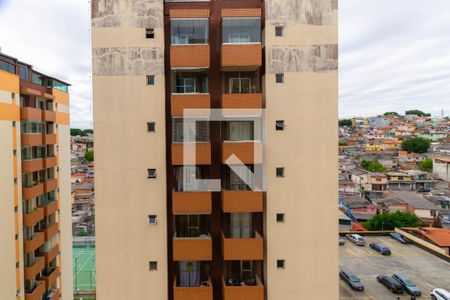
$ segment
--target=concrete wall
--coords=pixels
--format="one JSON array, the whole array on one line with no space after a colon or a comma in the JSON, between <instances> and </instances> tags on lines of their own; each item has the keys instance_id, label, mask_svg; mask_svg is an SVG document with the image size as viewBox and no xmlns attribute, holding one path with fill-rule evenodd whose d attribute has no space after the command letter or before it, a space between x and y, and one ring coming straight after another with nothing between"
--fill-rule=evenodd
<instances>
[{"instance_id":1,"label":"concrete wall","mask_svg":"<svg viewBox=\"0 0 450 300\"><path fill-rule=\"evenodd\" d=\"M443 180L450 181L450 163L446 163L442 161L435 159L433 163L433 174L437 176L441 179Z\"/></svg>"},{"instance_id":2,"label":"concrete wall","mask_svg":"<svg viewBox=\"0 0 450 300\"><path fill-rule=\"evenodd\" d=\"M267 112L267 160L266 247L267 251L266 264L266 282L267 300L286 299L315 299L319 290L321 299L338 299L338 248L337 237L338 227L336 198L338 193L338 153L337 102L338 98L337 1L331 0L267 0L265 38L266 56L265 97ZM284 120L286 127L284 131L275 131L275 120ZM278 24L284 26L284 36L275 38L275 28ZM285 178L277 178L274 171L278 167L285 167ZM285 223L276 223L276 213L285 213ZM275 83L276 73L284 73L284 83L280 84ZM280 258L285 260L285 269L277 269L277 262Z\"/></svg>"},{"instance_id":3,"label":"concrete wall","mask_svg":"<svg viewBox=\"0 0 450 300\"><path fill-rule=\"evenodd\" d=\"M109 1L93 0L92 5L93 85L96 178L95 182L96 196L97 296L100 299L167 299L167 248L165 144L165 110L163 4L163 0L129 0ZM145 39L145 27L155 28L155 39ZM158 216L158 225L147 225L147 217L150 213ZM147 179L147 171L150 167L157 169L157 179ZM156 133L147 133L146 122L156 122ZM155 75L155 85L146 85L146 75ZM158 271L149 271L149 261L158 261Z\"/></svg>"}]
</instances>

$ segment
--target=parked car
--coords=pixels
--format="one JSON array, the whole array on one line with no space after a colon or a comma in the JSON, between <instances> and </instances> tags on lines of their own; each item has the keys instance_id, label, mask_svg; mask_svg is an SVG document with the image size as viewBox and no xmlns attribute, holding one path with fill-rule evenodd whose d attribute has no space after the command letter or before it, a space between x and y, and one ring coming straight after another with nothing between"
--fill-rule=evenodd
<instances>
[{"instance_id":1,"label":"parked car","mask_svg":"<svg viewBox=\"0 0 450 300\"><path fill-rule=\"evenodd\" d=\"M431 190L430 188L420 188L419 187L418 192L424 193L428 193L432 191Z\"/></svg>"},{"instance_id":2,"label":"parked car","mask_svg":"<svg viewBox=\"0 0 450 300\"><path fill-rule=\"evenodd\" d=\"M378 252L383 255L389 255L391 254L391 250L386 246L380 243L371 243L370 245L369 243L369 247L374 250Z\"/></svg>"},{"instance_id":3,"label":"parked car","mask_svg":"<svg viewBox=\"0 0 450 300\"><path fill-rule=\"evenodd\" d=\"M365 241L363 237L357 234L347 234L346 236L348 240L349 240L355 244L359 246L365 246Z\"/></svg>"},{"instance_id":4,"label":"parked car","mask_svg":"<svg viewBox=\"0 0 450 300\"><path fill-rule=\"evenodd\" d=\"M339 238L339 245L345 245L345 240L343 238Z\"/></svg>"},{"instance_id":5,"label":"parked car","mask_svg":"<svg viewBox=\"0 0 450 300\"><path fill-rule=\"evenodd\" d=\"M340 278L350 286L350 288L356 291L362 291L364 290L364 286L359 278L351 272L349 271L340 271L339 276Z\"/></svg>"},{"instance_id":6,"label":"parked car","mask_svg":"<svg viewBox=\"0 0 450 300\"><path fill-rule=\"evenodd\" d=\"M402 294L403 292L403 287L400 285L401 284L391 277L384 275L380 275L378 276L377 277L377 281L382 284L393 293L398 294Z\"/></svg>"},{"instance_id":7,"label":"parked car","mask_svg":"<svg viewBox=\"0 0 450 300\"><path fill-rule=\"evenodd\" d=\"M433 300L450 300L450 292L449 292L445 290L440 288L436 288L432 290L430 295Z\"/></svg>"},{"instance_id":8,"label":"parked car","mask_svg":"<svg viewBox=\"0 0 450 300\"><path fill-rule=\"evenodd\" d=\"M420 296L422 294L420 288L411 280L408 277L401 273L394 273L392 277L396 280L402 285L404 289L408 294L416 296Z\"/></svg>"},{"instance_id":9,"label":"parked car","mask_svg":"<svg viewBox=\"0 0 450 300\"><path fill-rule=\"evenodd\" d=\"M394 232L389 234L391 237L392 238L398 241L403 244L408 244L409 242L401 235L398 233Z\"/></svg>"}]
</instances>

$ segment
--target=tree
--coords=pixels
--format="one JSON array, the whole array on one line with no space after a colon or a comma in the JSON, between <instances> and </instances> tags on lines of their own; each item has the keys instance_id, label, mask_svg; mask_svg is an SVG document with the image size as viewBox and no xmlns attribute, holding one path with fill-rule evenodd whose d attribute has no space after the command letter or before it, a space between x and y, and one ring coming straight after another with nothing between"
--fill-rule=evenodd
<instances>
[{"instance_id":1,"label":"tree","mask_svg":"<svg viewBox=\"0 0 450 300\"><path fill-rule=\"evenodd\" d=\"M339 120L339 125L340 127L345 126L351 127L353 124L352 120L350 119L341 119L343 120Z\"/></svg>"},{"instance_id":2,"label":"tree","mask_svg":"<svg viewBox=\"0 0 450 300\"><path fill-rule=\"evenodd\" d=\"M411 115L424 116L428 116L428 117L432 115L428 113L428 114L423 112L423 111L415 109L416 110L409 110L405 112L405 115Z\"/></svg>"},{"instance_id":3,"label":"tree","mask_svg":"<svg viewBox=\"0 0 450 300\"><path fill-rule=\"evenodd\" d=\"M419 218L414 214L404 212L396 211L398 212L380 214L376 215L371 219L363 224L365 228L366 228L370 231L385 230L394 230L395 228L406 227L417 227L421 226L421 222Z\"/></svg>"},{"instance_id":4,"label":"tree","mask_svg":"<svg viewBox=\"0 0 450 300\"><path fill-rule=\"evenodd\" d=\"M90 162L94 161L94 152L92 151L86 151L84 158L88 161Z\"/></svg>"},{"instance_id":5,"label":"tree","mask_svg":"<svg viewBox=\"0 0 450 300\"><path fill-rule=\"evenodd\" d=\"M427 139L419 137L415 137L417 138L413 138L402 141L402 145L401 146L402 150L412 153L424 153L428 152L429 149L431 144L431 141Z\"/></svg>"},{"instance_id":6,"label":"tree","mask_svg":"<svg viewBox=\"0 0 450 300\"><path fill-rule=\"evenodd\" d=\"M388 170L380 163L375 161L373 161L367 160L363 160L361 164L362 167L366 170L370 172L384 172Z\"/></svg>"},{"instance_id":7,"label":"tree","mask_svg":"<svg viewBox=\"0 0 450 300\"><path fill-rule=\"evenodd\" d=\"M421 169L426 170L432 170L433 168L433 160L431 159L427 159L423 161L419 163L419 165Z\"/></svg>"},{"instance_id":8,"label":"tree","mask_svg":"<svg viewBox=\"0 0 450 300\"><path fill-rule=\"evenodd\" d=\"M82 131L82 135L85 136L87 136L89 132L90 133L93 134L93 130L91 129L86 129Z\"/></svg>"},{"instance_id":9,"label":"tree","mask_svg":"<svg viewBox=\"0 0 450 300\"><path fill-rule=\"evenodd\" d=\"M349 146L348 141L344 140L343 141L339 141L338 146L348 146L348 144Z\"/></svg>"},{"instance_id":10,"label":"tree","mask_svg":"<svg viewBox=\"0 0 450 300\"><path fill-rule=\"evenodd\" d=\"M396 112L386 112L385 111L384 116L394 116L398 117L400 115Z\"/></svg>"},{"instance_id":11,"label":"tree","mask_svg":"<svg viewBox=\"0 0 450 300\"><path fill-rule=\"evenodd\" d=\"M83 132L81 129L75 128L71 128L70 131L70 135L73 136L81 136Z\"/></svg>"}]
</instances>

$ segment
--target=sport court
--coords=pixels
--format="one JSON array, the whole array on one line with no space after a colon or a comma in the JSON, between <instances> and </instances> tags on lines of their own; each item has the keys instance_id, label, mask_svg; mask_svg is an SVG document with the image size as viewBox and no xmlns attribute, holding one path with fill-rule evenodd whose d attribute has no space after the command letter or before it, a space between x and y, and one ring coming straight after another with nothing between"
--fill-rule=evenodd
<instances>
[{"instance_id":1,"label":"sport court","mask_svg":"<svg viewBox=\"0 0 450 300\"><path fill-rule=\"evenodd\" d=\"M74 281L73 283L74 291L91 291L95 290L96 285L95 266L95 247L73 247L73 267Z\"/></svg>"}]
</instances>

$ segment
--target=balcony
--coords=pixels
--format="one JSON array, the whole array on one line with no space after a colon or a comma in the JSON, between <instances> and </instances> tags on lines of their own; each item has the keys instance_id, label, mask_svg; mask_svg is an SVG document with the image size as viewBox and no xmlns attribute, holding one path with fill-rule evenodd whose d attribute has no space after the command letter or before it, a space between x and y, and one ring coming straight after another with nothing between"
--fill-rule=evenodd
<instances>
[{"instance_id":1,"label":"balcony","mask_svg":"<svg viewBox=\"0 0 450 300\"><path fill-rule=\"evenodd\" d=\"M263 238L257 231L254 238L226 238L223 232L221 233L222 245L222 252L224 260L264 260L263 245Z\"/></svg>"},{"instance_id":2,"label":"balcony","mask_svg":"<svg viewBox=\"0 0 450 300\"><path fill-rule=\"evenodd\" d=\"M248 93L246 94L224 94L222 97L222 108L225 109L262 109L263 105L263 99L261 93Z\"/></svg>"},{"instance_id":3,"label":"balcony","mask_svg":"<svg viewBox=\"0 0 450 300\"><path fill-rule=\"evenodd\" d=\"M172 117L179 117L183 116L183 109L210 109L211 106L210 101L210 94L172 94L171 99L171 113Z\"/></svg>"},{"instance_id":4,"label":"balcony","mask_svg":"<svg viewBox=\"0 0 450 300\"><path fill-rule=\"evenodd\" d=\"M212 283L210 279L208 280L207 284L198 286L189 287L185 287L177 286L177 279L175 279L173 287L174 295L174 300L213 300L213 290Z\"/></svg>"},{"instance_id":5,"label":"balcony","mask_svg":"<svg viewBox=\"0 0 450 300\"><path fill-rule=\"evenodd\" d=\"M25 173L30 173L44 169L44 159L39 158L39 159L26 160L22 160L22 172Z\"/></svg>"},{"instance_id":6,"label":"balcony","mask_svg":"<svg viewBox=\"0 0 450 300\"><path fill-rule=\"evenodd\" d=\"M58 188L58 183L57 179L49 179L45 182L44 183L44 192L47 193L52 191Z\"/></svg>"},{"instance_id":7,"label":"balcony","mask_svg":"<svg viewBox=\"0 0 450 300\"><path fill-rule=\"evenodd\" d=\"M41 134L28 133L26 134L22 134L21 137L21 146L23 147L30 146L28 147L34 146L38 146L43 145L43 135Z\"/></svg>"},{"instance_id":8,"label":"balcony","mask_svg":"<svg viewBox=\"0 0 450 300\"><path fill-rule=\"evenodd\" d=\"M53 167L56 167L57 165L57 157L55 156L51 156L53 157L46 157L44 160L44 165L46 169Z\"/></svg>"},{"instance_id":9,"label":"balcony","mask_svg":"<svg viewBox=\"0 0 450 300\"><path fill-rule=\"evenodd\" d=\"M48 216L55 212L58 208L58 201L54 200L52 201L47 203L41 206L44 210L44 215L47 216Z\"/></svg>"},{"instance_id":10,"label":"balcony","mask_svg":"<svg viewBox=\"0 0 450 300\"><path fill-rule=\"evenodd\" d=\"M173 261L212 261L212 238L208 236L203 238L201 237L173 237Z\"/></svg>"},{"instance_id":11,"label":"balcony","mask_svg":"<svg viewBox=\"0 0 450 300\"><path fill-rule=\"evenodd\" d=\"M36 232L31 240L24 240L24 251L25 253L29 253L34 251L44 244L44 233L42 232Z\"/></svg>"},{"instance_id":12,"label":"balcony","mask_svg":"<svg viewBox=\"0 0 450 300\"><path fill-rule=\"evenodd\" d=\"M42 208L35 208L33 212L29 213L24 213L23 218L23 223L24 227L29 227L33 226L44 218L44 209Z\"/></svg>"},{"instance_id":13,"label":"balcony","mask_svg":"<svg viewBox=\"0 0 450 300\"><path fill-rule=\"evenodd\" d=\"M41 300L43 295L44 295L46 287L45 288L45 283L37 280L36 285L32 291L30 292L26 291L25 294L25 300Z\"/></svg>"},{"instance_id":14,"label":"balcony","mask_svg":"<svg viewBox=\"0 0 450 300\"><path fill-rule=\"evenodd\" d=\"M22 107L20 110L21 121L22 120L33 120L38 121L42 120L42 114L43 114L41 109L29 107Z\"/></svg>"},{"instance_id":15,"label":"balcony","mask_svg":"<svg viewBox=\"0 0 450 300\"><path fill-rule=\"evenodd\" d=\"M43 270L45 266L45 262L44 257L36 257L32 265L24 268L24 278L28 280L35 279L36 275L37 275Z\"/></svg>"},{"instance_id":16,"label":"balcony","mask_svg":"<svg viewBox=\"0 0 450 300\"><path fill-rule=\"evenodd\" d=\"M43 183L39 183L35 185L30 187L23 187L23 199L28 200L35 198L43 194L44 192L44 185Z\"/></svg>"},{"instance_id":17,"label":"balcony","mask_svg":"<svg viewBox=\"0 0 450 300\"><path fill-rule=\"evenodd\" d=\"M48 291L47 298L49 300L56 300L60 299L59 294L60 293L58 288L54 289L52 289L49 293Z\"/></svg>"},{"instance_id":18,"label":"balcony","mask_svg":"<svg viewBox=\"0 0 450 300\"><path fill-rule=\"evenodd\" d=\"M262 48L261 44L258 43L254 44L226 44L222 45L221 54L221 65L222 69L227 69L239 67L239 68L252 69L256 69L262 66Z\"/></svg>"},{"instance_id":19,"label":"balcony","mask_svg":"<svg viewBox=\"0 0 450 300\"><path fill-rule=\"evenodd\" d=\"M54 223L54 224L49 226L48 228L44 229L45 241L47 241L49 240L58 233L59 228L58 223Z\"/></svg>"},{"instance_id":20,"label":"balcony","mask_svg":"<svg viewBox=\"0 0 450 300\"><path fill-rule=\"evenodd\" d=\"M44 273L46 272L42 272L46 275L41 276L40 280L43 280L45 283L47 288L49 288L53 286L60 273L59 267L56 267L56 268L52 270L47 274Z\"/></svg>"},{"instance_id":21,"label":"balcony","mask_svg":"<svg viewBox=\"0 0 450 300\"><path fill-rule=\"evenodd\" d=\"M45 134L43 140L44 144L47 145L52 144L56 144L56 134Z\"/></svg>"},{"instance_id":22,"label":"balcony","mask_svg":"<svg viewBox=\"0 0 450 300\"><path fill-rule=\"evenodd\" d=\"M253 300L264 300L264 287L260 279L256 275L255 280L255 285L227 285L224 278L222 276L222 300L234 300L238 299Z\"/></svg>"},{"instance_id":23,"label":"balcony","mask_svg":"<svg viewBox=\"0 0 450 300\"><path fill-rule=\"evenodd\" d=\"M54 258L56 258L59 253L59 245L55 245L53 249L48 252L40 252L39 255L44 257L47 264L51 262Z\"/></svg>"},{"instance_id":24,"label":"balcony","mask_svg":"<svg viewBox=\"0 0 450 300\"><path fill-rule=\"evenodd\" d=\"M172 210L173 214L187 214L191 213L204 214L211 214L212 206L211 201L212 199L211 192L200 192L182 191L178 191L172 190Z\"/></svg>"},{"instance_id":25,"label":"balcony","mask_svg":"<svg viewBox=\"0 0 450 300\"><path fill-rule=\"evenodd\" d=\"M170 46L170 64L172 68L193 67L198 67L209 68L210 64L210 49L209 45L197 44L193 44L189 45L174 45Z\"/></svg>"},{"instance_id":26,"label":"balcony","mask_svg":"<svg viewBox=\"0 0 450 300\"><path fill-rule=\"evenodd\" d=\"M178 143L176 144L172 144L172 165L211 165L211 143ZM184 160L184 151L186 151L192 155L188 155L186 162Z\"/></svg>"},{"instance_id":27,"label":"balcony","mask_svg":"<svg viewBox=\"0 0 450 300\"><path fill-rule=\"evenodd\" d=\"M222 143L222 162L224 165L232 154L236 155L242 163L247 164L262 164L262 146L261 142L257 141L226 141Z\"/></svg>"},{"instance_id":28,"label":"balcony","mask_svg":"<svg viewBox=\"0 0 450 300\"><path fill-rule=\"evenodd\" d=\"M263 192L258 191L246 190L222 190L221 197L221 203L222 211L226 213L251 212L263 212Z\"/></svg>"},{"instance_id":29,"label":"balcony","mask_svg":"<svg viewBox=\"0 0 450 300\"><path fill-rule=\"evenodd\" d=\"M49 122L55 122L56 120L56 112L47 110L42 110L42 120Z\"/></svg>"}]
</instances>

